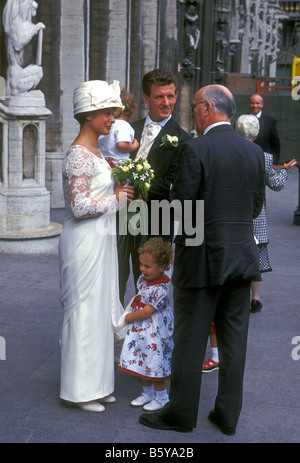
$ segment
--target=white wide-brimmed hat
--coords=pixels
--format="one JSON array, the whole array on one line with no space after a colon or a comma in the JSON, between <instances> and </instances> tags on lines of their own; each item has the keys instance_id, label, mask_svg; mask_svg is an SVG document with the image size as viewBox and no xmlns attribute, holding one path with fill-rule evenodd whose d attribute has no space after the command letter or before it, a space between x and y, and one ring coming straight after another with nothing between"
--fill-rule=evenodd
<instances>
[{"instance_id":1,"label":"white wide-brimmed hat","mask_svg":"<svg viewBox=\"0 0 300 463\"><path fill-rule=\"evenodd\" d=\"M92 80L83 83L74 89L73 102L74 116L81 113L84 113L107 108L116 108L116 116L122 112L124 108L120 96L120 88L119 81L114 80L112 84L108 84L106 81Z\"/></svg>"}]
</instances>

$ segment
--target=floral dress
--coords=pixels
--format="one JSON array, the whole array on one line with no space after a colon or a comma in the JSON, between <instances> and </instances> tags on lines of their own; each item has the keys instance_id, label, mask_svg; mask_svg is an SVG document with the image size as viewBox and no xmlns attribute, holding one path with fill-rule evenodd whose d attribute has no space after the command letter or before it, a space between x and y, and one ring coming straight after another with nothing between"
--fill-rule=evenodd
<instances>
[{"instance_id":1,"label":"floral dress","mask_svg":"<svg viewBox=\"0 0 300 463\"><path fill-rule=\"evenodd\" d=\"M119 365L120 370L130 373L148 380L164 380L169 379L171 372L171 359L173 347L173 333L174 321L173 312L169 302L169 294L170 280L165 274L162 278L148 283L141 274L137 283L138 293L131 301L125 311L135 311L148 304L156 310L149 318L142 321L135 321L129 324L122 350Z\"/></svg>"}]
</instances>

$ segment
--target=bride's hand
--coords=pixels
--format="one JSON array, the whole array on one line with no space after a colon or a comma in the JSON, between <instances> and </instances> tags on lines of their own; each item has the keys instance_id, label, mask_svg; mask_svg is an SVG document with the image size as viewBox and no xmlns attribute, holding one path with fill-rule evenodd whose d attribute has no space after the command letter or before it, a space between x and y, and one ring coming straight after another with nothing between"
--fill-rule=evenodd
<instances>
[{"instance_id":1,"label":"bride's hand","mask_svg":"<svg viewBox=\"0 0 300 463\"><path fill-rule=\"evenodd\" d=\"M126 198L127 202L131 202L133 200L134 194L134 187L130 185L119 185L115 192L114 192L116 196L118 201L120 202L120 194L123 193L123 196L124 198L126 194Z\"/></svg>"}]
</instances>

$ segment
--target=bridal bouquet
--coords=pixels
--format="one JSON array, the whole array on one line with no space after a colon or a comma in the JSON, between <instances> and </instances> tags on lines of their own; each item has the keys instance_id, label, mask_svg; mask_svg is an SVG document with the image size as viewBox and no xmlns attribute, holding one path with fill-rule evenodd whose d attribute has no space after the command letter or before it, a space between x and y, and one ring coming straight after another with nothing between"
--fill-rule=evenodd
<instances>
[{"instance_id":1,"label":"bridal bouquet","mask_svg":"<svg viewBox=\"0 0 300 463\"><path fill-rule=\"evenodd\" d=\"M154 172L151 168L150 164L146 160L142 159L134 160L128 158L125 160L120 162L118 167L112 168L112 174L122 183L130 184L134 186L135 192L135 199L141 199L147 202L148 196L148 191L150 187L151 182L154 177Z\"/></svg>"}]
</instances>

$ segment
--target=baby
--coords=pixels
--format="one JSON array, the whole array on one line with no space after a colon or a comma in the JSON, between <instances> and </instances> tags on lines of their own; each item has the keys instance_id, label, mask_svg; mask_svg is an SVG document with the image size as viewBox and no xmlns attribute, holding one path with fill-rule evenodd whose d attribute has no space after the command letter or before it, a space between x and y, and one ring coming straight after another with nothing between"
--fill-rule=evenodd
<instances>
[{"instance_id":1,"label":"baby","mask_svg":"<svg viewBox=\"0 0 300 463\"><path fill-rule=\"evenodd\" d=\"M117 117L108 135L100 136L98 140L98 147L103 155L112 167L117 166L120 161L129 157L130 153L138 149L139 144L134 137L134 131L129 123L135 113L136 107L136 103L134 95L123 89L121 92L121 98L122 102L125 107L120 116Z\"/></svg>"}]
</instances>

